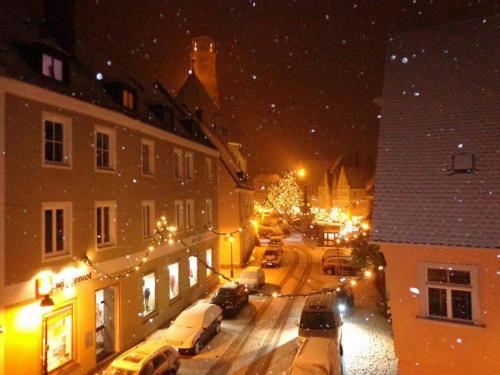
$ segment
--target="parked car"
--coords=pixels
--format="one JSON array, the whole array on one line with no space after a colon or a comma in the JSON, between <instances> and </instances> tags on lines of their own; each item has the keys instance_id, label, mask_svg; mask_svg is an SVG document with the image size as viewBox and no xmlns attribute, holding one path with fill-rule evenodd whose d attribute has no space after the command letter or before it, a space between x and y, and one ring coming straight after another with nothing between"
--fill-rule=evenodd
<instances>
[{"instance_id":1,"label":"parked car","mask_svg":"<svg viewBox=\"0 0 500 375\"><path fill-rule=\"evenodd\" d=\"M172 346L168 345L161 341L155 340L148 340L137 345L127 351L121 355L110 364L103 373L103 375L131 375L148 374L155 375L176 374L180 365L179 356L177 352Z\"/></svg>"},{"instance_id":2,"label":"parked car","mask_svg":"<svg viewBox=\"0 0 500 375\"><path fill-rule=\"evenodd\" d=\"M202 347L206 344L217 334L221 331L222 310L219 306L209 303L203 302L191 306L182 312L175 320L169 328L157 331L148 339L153 340L159 340L172 346L181 354L198 354Z\"/></svg>"},{"instance_id":3,"label":"parked car","mask_svg":"<svg viewBox=\"0 0 500 375\"><path fill-rule=\"evenodd\" d=\"M345 316L351 313L354 307L354 294L352 289L350 285L342 283L337 289L336 298L337 296L337 305L339 312Z\"/></svg>"},{"instance_id":4,"label":"parked car","mask_svg":"<svg viewBox=\"0 0 500 375\"><path fill-rule=\"evenodd\" d=\"M284 245L283 238L282 236L271 236L269 242L269 246L274 246L283 249Z\"/></svg>"},{"instance_id":5,"label":"parked car","mask_svg":"<svg viewBox=\"0 0 500 375\"><path fill-rule=\"evenodd\" d=\"M358 273L351 267L349 259L344 258L328 257L323 260L322 265L323 272L330 275L349 276L354 276Z\"/></svg>"},{"instance_id":6,"label":"parked car","mask_svg":"<svg viewBox=\"0 0 500 375\"><path fill-rule=\"evenodd\" d=\"M282 252L279 248L273 247L269 247L264 251L261 263L262 268L269 267L280 267L282 259Z\"/></svg>"},{"instance_id":7,"label":"parked car","mask_svg":"<svg viewBox=\"0 0 500 375\"><path fill-rule=\"evenodd\" d=\"M237 315L240 310L248 303L249 298L249 294L247 290L244 285L243 285L230 282L223 285L219 288L217 292L212 298L210 302L222 308L224 317L233 316Z\"/></svg>"},{"instance_id":8,"label":"parked car","mask_svg":"<svg viewBox=\"0 0 500 375\"><path fill-rule=\"evenodd\" d=\"M334 341L328 338L316 337L310 337L303 342L296 354L288 373L290 375L341 375L341 359L339 355L339 351Z\"/></svg>"},{"instance_id":9,"label":"parked car","mask_svg":"<svg viewBox=\"0 0 500 375\"><path fill-rule=\"evenodd\" d=\"M303 308L298 326L298 341L301 345L308 337L324 337L329 338L334 341L339 349L339 354L343 355L342 343L342 322L340 313L337 306L337 302L335 294L322 293L322 294L313 295L308 297Z\"/></svg>"},{"instance_id":10,"label":"parked car","mask_svg":"<svg viewBox=\"0 0 500 375\"><path fill-rule=\"evenodd\" d=\"M264 238L269 238L273 236L281 235L283 233L282 232L281 228L275 225L263 225L259 227L259 237Z\"/></svg>"},{"instance_id":11,"label":"parked car","mask_svg":"<svg viewBox=\"0 0 500 375\"><path fill-rule=\"evenodd\" d=\"M250 291L263 287L265 283L265 274L261 267L255 266L250 266L243 270L240 275L238 279L238 283L245 286Z\"/></svg>"},{"instance_id":12,"label":"parked car","mask_svg":"<svg viewBox=\"0 0 500 375\"><path fill-rule=\"evenodd\" d=\"M351 253L352 253L352 249L345 247L341 247L339 248L330 248L325 250L322 256L322 262L331 257L350 259Z\"/></svg>"}]
</instances>

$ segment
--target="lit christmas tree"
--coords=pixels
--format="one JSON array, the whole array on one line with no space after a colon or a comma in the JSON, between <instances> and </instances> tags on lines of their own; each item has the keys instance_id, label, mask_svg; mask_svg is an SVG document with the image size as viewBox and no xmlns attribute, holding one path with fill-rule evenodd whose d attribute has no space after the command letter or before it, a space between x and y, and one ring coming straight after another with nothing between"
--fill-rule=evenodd
<instances>
[{"instance_id":1,"label":"lit christmas tree","mask_svg":"<svg viewBox=\"0 0 500 375\"><path fill-rule=\"evenodd\" d=\"M303 204L303 193L293 174L287 172L278 182L277 184L271 186L268 192L267 199L265 203L265 208L269 209L273 209L283 214L290 216L299 212Z\"/></svg>"}]
</instances>

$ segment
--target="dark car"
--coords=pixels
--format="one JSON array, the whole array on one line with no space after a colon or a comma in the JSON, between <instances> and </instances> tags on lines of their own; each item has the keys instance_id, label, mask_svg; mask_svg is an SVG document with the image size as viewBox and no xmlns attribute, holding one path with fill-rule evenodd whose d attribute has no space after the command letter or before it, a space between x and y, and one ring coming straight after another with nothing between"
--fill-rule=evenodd
<instances>
[{"instance_id":1,"label":"dark car","mask_svg":"<svg viewBox=\"0 0 500 375\"><path fill-rule=\"evenodd\" d=\"M336 297L337 295L337 306L339 310L344 316L349 314L353 311L354 305L354 294L352 289L350 285L345 284L341 284L337 289Z\"/></svg>"},{"instance_id":2,"label":"dark car","mask_svg":"<svg viewBox=\"0 0 500 375\"><path fill-rule=\"evenodd\" d=\"M281 266L282 254L281 256L282 252L279 248L275 248L271 247L266 249L264 253L262 258L261 265L263 268L268 267L279 267Z\"/></svg>"},{"instance_id":3,"label":"dark car","mask_svg":"<svg viewBox=\"0 0 500 375\"><path fill-rule=\"evenodd\" d=\"M248 303L249 298L249 294L244 285L233 283L226 283L220 287L216 294L212 298L210 303L215 304L222 308L224 317L232 317L236 316L241 309Z\"/></svg>"}]
</instances>

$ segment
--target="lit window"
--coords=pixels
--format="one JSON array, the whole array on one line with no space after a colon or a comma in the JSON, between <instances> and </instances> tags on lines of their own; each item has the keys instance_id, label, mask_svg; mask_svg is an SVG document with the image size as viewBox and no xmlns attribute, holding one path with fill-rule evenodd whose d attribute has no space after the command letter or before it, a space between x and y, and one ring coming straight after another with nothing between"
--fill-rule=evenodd
<instances>
[{"instance_id":1,"label":"lit window","mask_svg":"<svg viewBox=\"0 0 500 375\"><path fill-rule=\"evenodd\" d=\"M96 160L96 166L98 170L114 170L115 166L116 144L116 134L114 130L109 128L101 127L96 127L95 138Z\"/></svg>"},{"instance_id":2,"label":"lit window","mask_svg":"<svg viewBox=\"0 0 500 375\"><path fill-rule=\"evenodd\" d=\"M43 124L44 154L44 166L70 166L71 162L71 120L65 117L49 113L44 113L42 122Z\"/></svg>"},{"instance_id":3,"label":"lit window","mask_svg":"<svg viewBox=\"0 0 500 375\"><path fill-rule=\"evenodd\" d=\"M426 294L425 315L432 318L437 318L469 322L473 322L476 318L477 314L477 298L475 293L476 267L472 266L459 266L453 267L447 266L443 267L438 265L425 266L425 286Z\"/></svg>"},{"instance_id":4,"label":"lit window","mask_svg":"<svg viewBox=\"0 0 500 375\"><path fill-rule=\"evenodd\" d=\"M142 204L142 227L143 237L146 238L153 236L154 232L154 224L155 226L154 217L154 201L144 201Z\"/></svg>"},{"instance_id":5,"label":"lit window","mask_svg":"<svg viewBox=\"0 0 500 375\"><path fill-rule=\"evenodd\" d=\"M63 64L62 60L55 58L54 57L44 53L42 57L42 75L53 78L59 81L63 81Z\"/></svg>"},{"instance_id":6,"label":"lit window","mask_svg":"<svg viewBox=\"0 0 500 375\"><path fill-rule=\"evenodd\" d=\"M141 146L142 156L141 154L142 162L142 171L143 175L154 175L154 163L155 159L154 142L150 140L143 139Z\"/></svg>"},{"instance_id":7,"label":"lit window","mask_svg":"<svg viewBox=\"0 0 500 375\"><path fill-rule=\"evenodd\" d=\"M184 228L184 220L183 216L184 212L183 202L180 200L178 200L174 202L175 212L175 223L178 230L183 230Z\"/></svg>"},{"instance_id":8,"label":"lit window","mask_svg":"<svg viewBox=\"0 0 500 375\"><path fill-rule=\"evenodd\" d=\"M122 103L125 107L133 110L134 108L135 110L135 97L134 93L126 89L123 89L122 94Z\"/></svg>"},{"instance_id":9,"label":"lit window","mask_svg":"<svg viewBox=\"0 0 500 375\"><path fill-rule=\"evenodd\" d=\"M207 181L212 181L214 176L213 175L212 163L212 159L208 158L206 158L206 177Z\"/></svg>"},{"instance_id":10,"label":"lit window","mask_svg":"<svg viewBox=\"0 0 500 375\"><path fill-rule=\"evenodd\" d=\"M98 247L104 247L112 245L115 243L115 235L116 217L115 202L96 202L96 242Z\"/></svg>"},{"instance_id":11,"label":"lit window","mask_svg":"<svg viewBox=\"0 0 500 375\"><path fill-rule=\"evenodd\" d=\"M43 232L43 254L44 258L48 258L70 253L71 229L71 221L72 207L71 203L60 203L54 204L46 203L42 205L43 216L42 219L44 231Z\"/></svg>"},{"instance_id":12,"label":"lit window","mask_svg":"<svg viewBox=\"0 0 500 375\"><path fill-rule=\"evenodd\" d=\"M169 280L169 296L170 300L172 300L176 298L179 294L179 263L173 263L168 266Z\"/></svg>"},{"instance_id":13,"label":"lit window","mask_svg":"<svg viewBox=\"0 0 500 375\"><path fill-rule=\"evenodd\" d=\"M174 149L174 178L177 179L182 179L183 177L183 154L182 150L178 149Z\"/></svg>"},{"instance_id":14,"label":"lit window","mask_svg":"<svg viewBox=\"0 0 500 375\"><path fill-rule=\"evenodd\" d=\"M198 280L198 266L197 257L195 256L190 256L189 259L189 284L191 287L197 284Z\"/></svg>"},{"instance_id":15,"label":"lit window","mask_svg":"<svg viewBox=\"0 0 500 375\"><path fill-rule=\"evenodd\" d=\"M194 177L194 156L192 152L186 152L185 155L185 177L190 180L192 180Z\"/></svg>"},{"instance_id":16,"label":"lit window","mask_svg":"<svg viewBox=\"0 0 500 375\"><path fill-rule=\"evenodd\" d=\"M195 224L194 217L195 213L194 208L194 201L192 200L187 200L186 203L186 228L194 228Z\"/></svg>"},{"instance_id":17,"label":"lit window","mask_svg":"<svg viewBox=\"0 0 500 375\"><path fill-rule=\"evenodd\" d=\"M143 293L143 306L144 308L143 313L143 317L151 313L155 310L156 295L155 290L156 292L156 282L154 273L151 273L143 276L143 285L142 289Z\"/></svg>"},{"instance_id":18,"label":"lit window","mask_svg":"<svg viewBox=\"0 0 500 375\"><path fill-rule=\"evenodd\" d=\"M212 249L207 249L206 252L206 260L207 266L212 267L213 267L213 254ZM209 276L212 274L212 270L211 269L207 267L207 276Z\"/></svg>"},{"instance_id":19,"label":"lit window","mask_svg":"<svg viewBox=\"0 0 500 375\"><path fill-rule=\"evenodd\" d=\"M73 340L73 311L72 306L67 306L52 313L44 319L43 341L47 351L47 372L51 372L70 362L74 359Z\"/></svg>"}]
</instances>

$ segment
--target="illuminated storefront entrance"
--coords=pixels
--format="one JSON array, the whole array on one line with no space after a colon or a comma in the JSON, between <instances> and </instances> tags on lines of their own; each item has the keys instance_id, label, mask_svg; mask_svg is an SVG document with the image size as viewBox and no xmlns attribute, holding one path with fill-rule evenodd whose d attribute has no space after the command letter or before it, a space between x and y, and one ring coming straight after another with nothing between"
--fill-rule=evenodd
<instances>
[{"instance_id":1,"label":"illuminated storefront entrance","mask_svg":"<svg viewBox=\"0 0 500 375\"><path fill-rule=\"evenodd\" d=\"M115 352L115 287L110 286L104 289L97 290L95 293L95 305L96 309L95 322L95 337L96 359L97 364Z\"/></svg>"}]
</instances>

